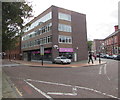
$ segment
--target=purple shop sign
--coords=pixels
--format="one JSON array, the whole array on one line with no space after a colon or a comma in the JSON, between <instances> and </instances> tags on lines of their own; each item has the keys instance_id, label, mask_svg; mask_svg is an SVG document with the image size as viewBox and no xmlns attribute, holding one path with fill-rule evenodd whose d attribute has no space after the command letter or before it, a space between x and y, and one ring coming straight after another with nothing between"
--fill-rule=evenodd
<instances>
[{"instance_id":1,"label":"purple shop sign","mask_svg":"<svg viewBox=\"0 0 120 100\"><path fill-rule=\"evenodd\" d=\"M51 53L51 50L45 50L45 53Z\"/></svg>"},{"instance_id":2,"label":"purple shop sign","mask_svg":"<svg viewBox=\"0 0 120 100\"><path fill-rule=\"evenodd\" d=\"M40 51L34 51L31 53L36 54L40 54ZM51 53L51 50L45 50L44 53Z\"/></svg>"},{"instance_id":3,"label":"purple shop sign","mask_svg":"<svg viewBox=\"0 0 120 100\"><path fill-rule=\"evenodd\" d=\"M73 52L73 48L59 48L59 52Z\"/></svg>"},{"instance_id":4,"label":"purple shop sign","mask_svg":"<svg viewBox=\"0 0 120 100\"><path fill-rule=\"evenodd\" d=\"M31 53L36 54L40 53L40 51L34 51Z\"/></svg>"}]
</instances>

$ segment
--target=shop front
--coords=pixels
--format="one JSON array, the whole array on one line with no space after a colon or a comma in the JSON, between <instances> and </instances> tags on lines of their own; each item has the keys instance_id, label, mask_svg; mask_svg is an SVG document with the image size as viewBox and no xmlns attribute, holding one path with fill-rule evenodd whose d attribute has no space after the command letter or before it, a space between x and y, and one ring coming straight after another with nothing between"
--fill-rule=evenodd
<instances>
[{"instance_id":1,"label":"shop front","mask_svg":"<svg viewBox=\"0 0 120 100\"><path fill-rule=\"evenodd\" d=\"M29 60L27 61L34 60L41 60L42 58L41 54L40 53L40 49L35 50L29 51L24 53L25 57L24 55L24 60ZM45 49L44 52L44 60L50 61L52 57L51 49L49 48L50 49Z\"/></svg>"},{"instance_id":2,"label":"shop front","mask_svg":"<svg viewBox=\"0 0 120 100\"><path fill-rule=\"evenodd\" d=\"M59 56L64 56L70 59L73 59L73 48L59 48Z\"/></svg>"}]
</instances>

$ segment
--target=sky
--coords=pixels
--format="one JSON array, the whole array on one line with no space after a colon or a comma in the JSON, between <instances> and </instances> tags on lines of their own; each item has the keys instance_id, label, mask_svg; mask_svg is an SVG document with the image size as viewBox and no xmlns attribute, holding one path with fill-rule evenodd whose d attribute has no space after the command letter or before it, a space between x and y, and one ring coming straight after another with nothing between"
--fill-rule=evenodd
<instances>
[{"instance_id":1,"label":"sky","mask_svg":"<svg viewBox=\"0 0 120 100\"><path fill-rule=\"evenodd\" d=\"M106 37L114 32L114 26L117 25L118 25L118 3L120 0L26 0L32 4L33 12L33 14L35 17L40 14L52 5L53 5L64 8L70 10L85 14L86 14L87 28L87 36L88 40L98 39L102 39L106 38Z\"/></svg>"}]
</instances>

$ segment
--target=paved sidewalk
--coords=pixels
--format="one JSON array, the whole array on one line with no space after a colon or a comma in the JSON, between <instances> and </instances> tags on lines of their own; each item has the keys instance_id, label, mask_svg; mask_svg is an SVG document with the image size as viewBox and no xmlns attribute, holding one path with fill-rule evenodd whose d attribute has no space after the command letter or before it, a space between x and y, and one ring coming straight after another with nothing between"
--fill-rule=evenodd
<instances>
[{"instance_id":1,"label":"paved sidewalk","mask_svg":"<svg viewBox=\"0 0 120 100\"><path fill-rule=\"evenodd\" d=\"M15 88L12 83L8 76L3 72L2 73L2 98L21 98L18 94L16 90L15 89Z\"/></svg>"},{"instance_id":2,"label":"paved sidewalk","mask_svg":"<svg viewBox=\"0 0 120 100\"><path fill-rule=\"evenodd\" d=\"M101 62L100 64L98 60L97 60L93 62L95 63L94 64L90 63L91 64L86 63L88 62L86 61L72 62L71 64L53 64L49 62L44 61L43 66L44 67L85 67L97 65L103 64L107 63L105 61L101 61ZM41 68L41 65L42 67L41 62L28 61L18 60L12 60L12 62L14 62L25 65L34 66L40 66Z\"/></svg>"}]
</instances>

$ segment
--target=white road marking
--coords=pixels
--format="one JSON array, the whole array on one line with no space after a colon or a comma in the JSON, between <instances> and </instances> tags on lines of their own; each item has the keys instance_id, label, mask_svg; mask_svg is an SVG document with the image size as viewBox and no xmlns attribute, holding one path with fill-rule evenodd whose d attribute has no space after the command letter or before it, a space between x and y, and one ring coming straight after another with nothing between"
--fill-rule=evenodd
<instances>
[{"instance_id":1,"label":"white road marking","mask_svg":"<svg viewBox=\"0 0 120 100\"><path fill-rule=\"evenodd\" d=\"M108 79L109 81L110 79L107 74L106 75Z\"/></svg>"},{"instance_id":2,"label":"white road marking","mask_svg":"<svg viewBox=\"0 0 120 100\"><path fill-rule=\"evenodd\" d=\"M72 90L73 93L66 93L54 92L49 92L46 94L58 95L67 95L76 96L77 95L76 90L77 92L77 88L75 87L73 87Z\"/></svg>"},{"instance_id":3,"label":"white road marking","mask_svg":"<svg viewBox=\"0 0 120 100\"><path fill-rule=\"evenodd\" d=\"M90 91L101 94L102 95L112 98L115 98L120 99L120 98L117 97L103 92L93 89L85 87L78 86L74 86L65 84L57 83L49 82L36 80L28 79L27 78L26 82L29 81L37 82L49 84L56 85L58 85L70 87L75 87L77 89L81 89ZM55 93L61 95L64 93ZM56 92L52 93L50 94L56 94L54 93ZM39 91L39 90L40 89L36 90ZM50 93L49 91L48 94ZM33 85L33 87L34 87L34 86Z\"/></svg>"},{"instance_id":4,"label":"white road marking","mask_svg":"<svg viewBox=\"0 0 120 100\"><path fill-rule=\"evenodd\" d=\"M33 85L25 80L24 81L33 88L44 96L48 99L50 100L54 100L54 99L39 89L37 88Z\"/></svg>"},{"instance_id":5,"label":"white road marking","mask_svg":"<svg viewBox=\"0 0 120 100\"><path fill-rule=\"evenodd\" d=\"M100 66L99 70L99 74L103 74L101 73L102 71L102 66Z\"/></svg>"},{"instance_id":6,"label":"white road marking","mask_svg":"<svg viewBox=\"0 0 120 100\"><path fill-rule=\"evenodd\" d=\"M5 66L9 67L14 66L20 66L22 64L4 64L1 66L5 67Z\"/></svg>"},{"instance_id":7,"label":"white road marking","mask_svg":"<svg viewBox=\"0 0 120 100\"><path fill-rule=\"evenodd\" d=\"M76 96L78 94L74 93L63 93L53 92L49 92L46 94L57 95L65 95Z\"/></svg>"},{"instance_id":8,"label":"white road marking","mask_svg":"<svg viewBox=\"0 0 120 100\"><path fill-rule=\"evenodd\" d=\"M36 80L28 79L27 80L27 81L31 81L43 83L55 85L67 86L72 87L72 85L69 85L58 83L49 82Z\"/></svg>"},{"instance_id":9,"label":"white road marking","mask_svg":"<svg viewBox=\"0 0 120 100\"><path fill-rule=\"evenodd\" d=\"M104 66L104 74L106 74L107 73L106 68L106 63Z\"/></svg>"}]
</instances>

